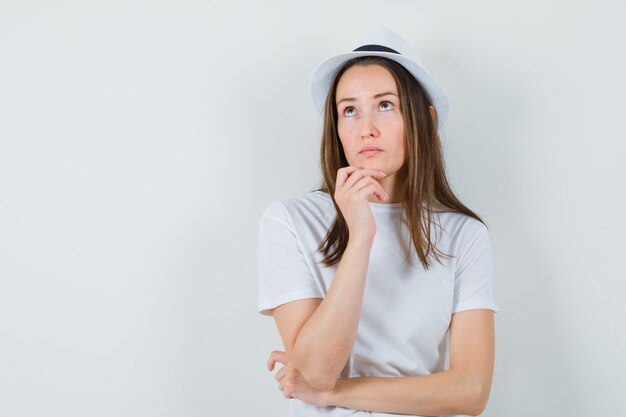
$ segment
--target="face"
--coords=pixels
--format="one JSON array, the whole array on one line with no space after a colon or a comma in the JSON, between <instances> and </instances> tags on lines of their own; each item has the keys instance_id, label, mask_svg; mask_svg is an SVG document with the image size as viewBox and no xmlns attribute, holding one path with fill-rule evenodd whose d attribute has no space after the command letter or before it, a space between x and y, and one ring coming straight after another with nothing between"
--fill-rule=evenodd
<instances>
[{"instance_id":1,"label":"face","mask_svg":"<svg viewBox=\"0 0 626 417\"><path fill-rule=\"evenodd\" d=\"M399 171L405 161L404 123L400 108L400 102L395 81L390 72L380 65L373 64L365 66L356 65L345 71L338 83L336 93L336 101L338 117L337 129L348 162L351 166L380 170L386 173L388 177ZM366 151L367 147L378 148L378 151Z\"/></svg>"}]
</instances>

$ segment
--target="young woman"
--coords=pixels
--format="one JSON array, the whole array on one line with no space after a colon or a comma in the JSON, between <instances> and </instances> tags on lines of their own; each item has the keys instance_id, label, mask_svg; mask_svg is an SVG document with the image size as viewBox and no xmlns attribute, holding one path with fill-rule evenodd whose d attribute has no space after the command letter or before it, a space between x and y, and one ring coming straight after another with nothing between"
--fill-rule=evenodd
<instances>
[{"instance_id":1,"label":"young woman","mask_svg":"<svg viewBox=\"0 0 626 417\"><path fill-rule=\"evenodd\" d=\"M495 345L493 315L499 310L493 296L491 248L487 228L479 217L456 198L447 182L438 130L447 116L447 95L399 35L385 28L370 31L353 51L329 58L316 69L312 81L313 99L325 116L321 152L322 187L298 197L277 199L264 211L259 224L259 313L274 317L286 351L272 351L267 366L271 372L278 361L284 365L275 375L280 390L290 401L290 416L382 416L396 414L420 416L479 415L486 405L491 387ZM449 367L445 369L445 354L449 353Z\"/></svg>"}]
</instances>

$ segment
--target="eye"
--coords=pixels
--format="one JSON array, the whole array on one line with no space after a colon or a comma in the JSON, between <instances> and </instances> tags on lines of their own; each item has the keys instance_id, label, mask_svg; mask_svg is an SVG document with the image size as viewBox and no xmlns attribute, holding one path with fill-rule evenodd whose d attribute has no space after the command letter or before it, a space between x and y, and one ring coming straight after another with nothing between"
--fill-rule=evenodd
<instances>
[{"instance_id":1,"label":"eye","mask_svg":"<svg viewBox=\"0 0 626 417\"><path fill-rule=\"evenodd\" d=\"M343 111L343 115L346 116L350 116L354 115L354 111L355 111L354 107L348 106L350 107L346 107Z\"/></svg>"},{"instance_id":2,"label":"eye","mask_svg":"<svg viewBox=\"0 0 626 417\"><path fill-rule=\"evenodd\" d=\"M393 103L392 103L388 101L383 101L382 103L381 101L379 108L380 106L381 110L386 111L392 110L394 107Z\"/></svg>"}]
</instances>

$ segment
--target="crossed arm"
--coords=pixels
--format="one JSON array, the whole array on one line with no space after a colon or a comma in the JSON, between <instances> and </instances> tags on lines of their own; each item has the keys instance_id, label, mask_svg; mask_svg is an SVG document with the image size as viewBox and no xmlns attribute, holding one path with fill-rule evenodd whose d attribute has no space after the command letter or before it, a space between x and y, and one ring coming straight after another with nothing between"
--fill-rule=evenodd
<instances>
[{"instance_id":1,"label":"crossed arm","mask_svg":"<svg viewBox=\"0 0 626 417\"><path fill-rule=\"evenodd\" d=\"M450 365L448 370L430 375L409 377L363 377L338 379L332 389L320 390L312 387L302 378L297 369L275 355L275 359L286 364L276 375L282 391L289 394L288 398L299 398L319 406L339 406L347 408L368 411L401 414L434 416L456 414L478 416L485 408L491 387L495 349L493 310L469 310L453 314L450 329ZM273 369L272 355L268 364Z\"/></svg>"},{"instance_id":2,"label":"crossed arm","mask_svg":"<svg viewBox=\"0 0 626 417\"><path fill-rule=\"evenodd\" d=\"M452 314L450 326L450 365L448 370L429 375L409 377L378 377L338 378L351 354L358 327L372 241L354 239L349 241L327 293L323 299L315 298L302 299L280 305L273 312L286 352L273 351L267 364L270 372L277 360L285 365L274 376L286 398L297 398L317 406L333 405L353 409L388 413L436 416L454 414L479 415L486 405L491 385L495 349L493 311L485 309L467 310Z\"/></svg>"}]
</instances>

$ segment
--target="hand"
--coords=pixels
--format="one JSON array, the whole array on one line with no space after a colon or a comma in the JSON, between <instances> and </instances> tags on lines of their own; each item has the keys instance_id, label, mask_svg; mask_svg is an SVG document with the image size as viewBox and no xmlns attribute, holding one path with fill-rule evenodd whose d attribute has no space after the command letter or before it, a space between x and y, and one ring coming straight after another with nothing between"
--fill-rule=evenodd
<instances>
[{"instance_id":1,"label":"hand","mask_svg":"<svg viewBox=\"0 0 626 417\"><path fill-rule=\"evenodd\" d=\"M376 227L373 215L369 206L368 200L371 195L375 195L380 201L389 201L389 197L383 187L375 178L383 179L386 175L380 171L369 169L363 169L353 166L349 166L338 169L334 197L348 225L350 236L352 237L356 234L363 235L372 239L376 232Z\"/></svg>"},{"instance_id":2,"label":"hand","mask_svg":"<svg viewBox=\"0 0 626 417\"><path fill-rule=\"evenodd\" d=\"M324 391L313 388L306 382L298 370L292 366L288 360L286 352L280 351L273 351L268 358L267 366L269 371L273 370L276 362L281 362L284 366L275 374L275 378L279 383L279 388L287 399L296 398L318 407L325 407L329 406L329 398L331 391Z\"/></svg>"}]
</instances>

